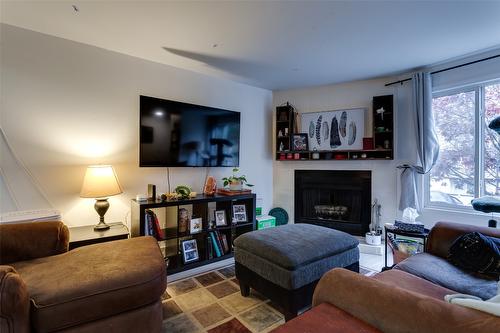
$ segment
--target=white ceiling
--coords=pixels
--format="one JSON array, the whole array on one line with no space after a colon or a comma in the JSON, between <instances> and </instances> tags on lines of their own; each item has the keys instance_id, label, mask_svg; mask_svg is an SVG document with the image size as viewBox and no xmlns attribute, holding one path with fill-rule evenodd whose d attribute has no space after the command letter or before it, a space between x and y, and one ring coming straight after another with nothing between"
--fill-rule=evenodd
<instances>
[{"instance_id":1,"label":"white ceiling","mask_svg":"<svg viewBox=\"0 0 500 333\"><path fill-rule=\"evenodd\" d=\"M500 45L500 1L429 1L305 2L243 2L91 1L1 1L1 22L170 65L275 90L335 83L395 74L480 50ZM74 12L73 3L80 11Z\"/></svg>"}]
</instances>

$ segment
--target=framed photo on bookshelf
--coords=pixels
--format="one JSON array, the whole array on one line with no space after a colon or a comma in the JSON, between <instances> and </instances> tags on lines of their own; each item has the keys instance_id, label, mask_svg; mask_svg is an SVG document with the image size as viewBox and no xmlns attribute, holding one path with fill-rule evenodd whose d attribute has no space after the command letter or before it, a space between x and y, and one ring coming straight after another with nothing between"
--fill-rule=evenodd
<instances>
[{"instance_id":1,"label":"framed photo on bookshelf","mask_svg":"<svg viewBox=\"0 0 500 333\"><path fill-rule=\"evenodd\" d=\"M202 231L202 218L192 218L190 221L190 234L194 234L199 233Z\"/></svg>"},{"instance_id":2,"label":"framed photo on bookshelf","mask_svg":"<svg viewBox=\"0 0 500 333\"><path fill-rule=\"evenodd\" d=\"M240 223L247 222L246 206L244 205L234 205L233 208L233 221L236 223Z\"/></svg>"},{"instance_id":3,"label":"framed photo on bookshelf","mask_svg":"<svg viewBox=\"0 0 500 333\"><path fill-rule=\"evenodd\" d=\"M181 233L187 233L189 230L191 217L192 217L193 208L192 205L183 205L178 207L178 232Z\"/></svg>"},{"instance_id":4,"label":"framed photo on bookshelf","mask_svg":"<svg viewBox=\"0 0 500 333\"><path fill-rule=\"evenodd\" d=\"M308 149L308 134L306 133L295 133L297 134L293 134L293 138L292 141L293 145L292 150L297 151L307 151Z\"/></svg>"},{"instance_id":5,"label":"framed photo on bookshelf","mask_svg":"<svg viewBox=\"0 0 500 333\"><path fill-rule=\"evenodd\" d=\"M184 263L189 263L194 262L199 260L199 255L197 247L197 243L195 239L190 239L192 240L188 240L182 241L182 249L183 259Z\"/></svg>"},{"instance_id":6,"label":"framed photo on bookshelf","mask_svg":"<svg viewBox=\"0 0 500 333\"><path fill-rule=\"evenodd\" d=\"M225 210L219 210L215 211L215 218L216 226L226 226L227 224L225 212Z\"/></svg>"}]
</instances>

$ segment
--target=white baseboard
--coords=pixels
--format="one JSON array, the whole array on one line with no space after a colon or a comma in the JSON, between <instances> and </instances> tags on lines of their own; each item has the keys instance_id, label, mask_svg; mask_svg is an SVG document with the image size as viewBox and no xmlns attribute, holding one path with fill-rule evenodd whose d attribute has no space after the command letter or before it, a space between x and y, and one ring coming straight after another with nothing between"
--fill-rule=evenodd
<instances>
[{"instance_id":1,"label":"white baseboard","mask_svg":"<svg viewBox=\"0 0 500 333\"><path fill-rule=\"evenodd\" d=\"M210 271L225 267L234 264L234 258L229 258L224 260L219 261L209 264L198 267L185 271L170 275L167 276L167 282L170 283L182 279L201 274Z\"/></svg>"}]
</instances>

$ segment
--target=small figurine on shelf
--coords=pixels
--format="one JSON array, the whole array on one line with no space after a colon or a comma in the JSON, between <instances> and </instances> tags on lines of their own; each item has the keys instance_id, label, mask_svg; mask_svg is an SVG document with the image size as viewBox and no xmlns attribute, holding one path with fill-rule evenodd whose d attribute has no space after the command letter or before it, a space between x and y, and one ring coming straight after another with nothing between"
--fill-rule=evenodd
<instances>
[{"instance_id":1,"label":"small figurine on shelf","mask_svg":"<svg viewBox=\"0 0 500 333\"><path fill-rule=\"evenodd\" d=\"M313 149L312 158L314 160L318 160L320 157L320 155L318 151L317 152L317 148L315 148Z\"/></svg>"},{"instance_id":2,"label":"small figurine on shelf","mask_svg":"<svg viewBox=\"0 0 500 333\"><path fill-rule=\"evenodd\" d=\"M211 196L215 195L216 191L217 184L216 183L216 179L212 176L208 176L204 187L204 194L207 196Z\"/></svg>"},{"instance_id":3,"label":"small figurine on shelf","mask_svg":"<svg viewBox=\"0 0 500 333\"><path fill-rule=\"evenodd\" d=\"M175 188L175 191L180 199L186 199L190 197L191 192L191 188L185 185L180 185Z\"/></svg>"},{"instance_id":4,"label":"small figurine on shelf","mask_svg":"<svg viewBox=\"0 0 500 333\"><path fill-rule=\"evenodd\" d=\"M283 142L280 142L279 149L279 151L283 151L284 150L284 146Z\"/></svg>"},{"instance_id":5,"label":"small figurine on shelf","mask_svg":"<svg viewBox=\"0 0 500 333\"><path fill-rule=\"evenodd\" d=\"M377 108L376 113L381 116L381 120L384 120L384 115L385 109L382 107L378 109Z\"/></svg>"}]
</instances>

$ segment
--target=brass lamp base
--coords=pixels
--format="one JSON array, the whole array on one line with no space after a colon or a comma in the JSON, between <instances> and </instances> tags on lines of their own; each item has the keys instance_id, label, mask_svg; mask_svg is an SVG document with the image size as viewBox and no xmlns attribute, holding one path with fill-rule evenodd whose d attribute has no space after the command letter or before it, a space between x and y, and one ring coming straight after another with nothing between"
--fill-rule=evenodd
<instances>
[{"instance_id":1,"label":"brass lamp base","mask_svg":"<svg viewBox=\"0 0 500 333\"><path fill-rule=\"evenodd\" d=\"M107 230L111 227L105 223L104 220L104 216L110 206L107 198L103 198L105 199L96 199L96 201L94 207L100 218L99 217L99 222L98 224L94 226L94 231L100 231Z\"/></svg>"}]
</instances>

